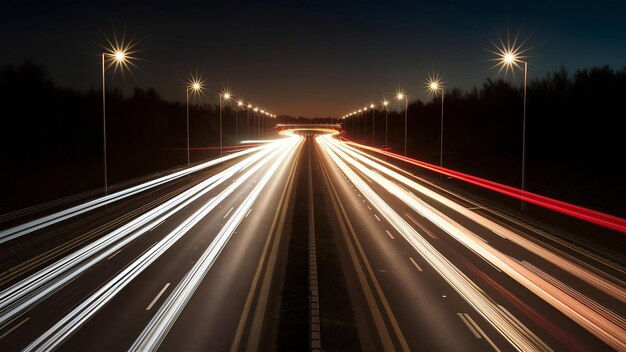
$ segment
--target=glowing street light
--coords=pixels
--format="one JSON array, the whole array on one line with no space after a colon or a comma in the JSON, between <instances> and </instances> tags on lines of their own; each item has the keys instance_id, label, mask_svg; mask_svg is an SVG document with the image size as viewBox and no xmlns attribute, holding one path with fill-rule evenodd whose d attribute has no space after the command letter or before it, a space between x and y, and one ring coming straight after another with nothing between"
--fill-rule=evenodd
<instances>
[{"instance_id":1,"label":"glowing street light","mask_svg":"<svg viewBox=\"0 0 626 352\"><path fill-rule=\"evenodd\" d=\"M109 46L103 47L106 51L101 53L102 79L102 95L103 117L103 141L104 187L105 195L108 195L108 182L106 130L106 80L105 71L112 66L114 67L114 75L118 69L123 73L125 69L130 70L131 67L137 67L132 61L137 58L131 56L138 51L131 51L135 45L132 40L127 43L125 41L125 37L122 37L121 41L118 41L117 36L114 36L114 42L111 42L107 37L106 40ZM104 64L108 62L108 66Z\"/></svg>"},{"instance_id":2,"label":"glowing street light","mask_svg":"<svg viewBox=\"0 0 626 352\"><path fill-rule=\"evenodd\" d=\"M437 76L428 76L427 88L431 94L436 95L440 90L441 94L441 113L440 136L440 167L443 166L443 147L444 125L444 103L445 91L442 85L441 79Z\"/></svg>"},{"instance_id":3,"label":"glowing street light","mask_svg":"<svg viewBox=\"0 0 626 352\"><path fill-rule=\"evenodd\" d=\"M523 113L522 136L521 186L522 196L521 209L525 211L525 203L523 199L525 188L526 133L526 114L527 80L528 62L522 59L526 59L527 57L523 55L528 49L521 50L525 42L517 45L517 38L514 39L512 45L508 39L506 46L500 38L500 46L494 44L496 51L489 51L498 56L493 60L497 61L496 66L500 66L498 74L504 69L505 71L505 78L509 70L513 71L516 68L521 68L523 64L524 73L523 94Z\"/></svg>"},{"instance_id":4,"label":"glowing street light","mask_svg":"<svg viewBox=\"0 0 626 352\"><path fill-rule=\"evenodd\" d=\"M199 77L193 77L187 82L186 93L186 117L187 151L187 161L188 167L190 164L190 132L189 125L190 127L189 120L189 93L191 92L195 95L202 93L204 81Z\"/></svg>"},{"instance_id":5,"label":"glowing street light","mask_svg":"<svg viewBox=\"0 0 626 352\"><path fill-rule=\"evenodd\" d=\"M220 137L220 157L223 156L223 152L222 125L222 101L224 100L228 101L231 97L231 93L228 91L224 91L220 93L219 98L219 117Z\"/></svg>"},{"instance_id":6,"label":"glowing street light","mask_svg":"<svg viewBox=\"0 0 626 352\"><path fill-rule=\"evenodd\" d=\"M407 154L407 125L408 105L408 97L405 92L399 91L396 95L396 99L399 101L403 100L405 101L405 105L404 134L404 156L408 155Z\"/></svg>"}]
</instances>

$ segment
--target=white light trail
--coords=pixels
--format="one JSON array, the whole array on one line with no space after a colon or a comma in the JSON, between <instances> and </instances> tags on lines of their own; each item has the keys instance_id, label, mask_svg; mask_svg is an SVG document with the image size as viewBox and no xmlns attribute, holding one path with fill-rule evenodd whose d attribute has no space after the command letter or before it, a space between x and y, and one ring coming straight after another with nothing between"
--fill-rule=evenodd
<instances>
[{"instance_id":1,"label":"white light trail","mask_svg":"<svg viewBox=\"0 0 626 352\"><path fill-rule=\"evenodd\" d=\"M179 171L111 194L58 212L11 228L0 231L0 244L4 243L49 226L103 206L137 194L179 178L207 168L241 156L243 156L260 150L262 146L244 150L216 159L188 168Z\"/></svg>"},{"instance_id":2,"label":"white light trail","mask_svg":"<svg viewBox=\"0 0 626 352\"><path fill-rule=\"evenodd\" d=\"M626 349L626 341L624 337L626 322L622 317L605 308L597 309L599 305L595 302L590 307L588 302L592 300L587 297L574 297L561 289L550 283L483 241L476 235L415 196L379 174L367 168L353 158L359 159L396 180L409 185L423 193L428 193L431 198L444 198L432 191L428 192L422 190L422 186L410 184L406 178L387 169L353 150L341 146L339 142L327 137L319 137L323 140L334 147L333 151L343 159L361 172L373 179L385 189L446 232L469 249L511 277L567 316L608 344L617 349ZM574 263L568 263L565 259L552 254L536 244L533 249L539 250L538 255L546 254L549 258L555 258L560 261L561 266L573 270ZM516 237L521 244L521 237L514 233L499 226L496 229L504 232L509 238ZM602 278L589 272L588 274L595 276L591 283L602 282ZM586 280L590 276L580 275L585 269L579 267L575 271ZM624 295L624 291L617 288L615 292L619 295ZM438 200L446 204L455 202L447 200ZM464 213L471 212L462 207ZM605 280L608 286L611 282Z\"/></svg>"},{"instance_id":3,"label":"white light trail","mask_svg":"<svg viewBox=\"0 0 626 352\"><path fill-rule=\"evenodd\" d=\"M185 220L155 245L145 252L70 312L36 340L26 347L25 351L47 351L56 348L75 331L86 322L127 285L150 265L225 199L268 162L273 159L286 148L292 147L293 141L282 141L262 160L256 163L247 171L217 196L209 201ZM217 241L224 241L219 235L211 244L210 249Z\"/></svg>"},{"instance_id":4,"label":"white light trail","mask_svg":"<svg viewBox=\"0 0 626 352\"><path fill-rule=\"evenodd\" d=\"M337 147L333 148L330 138L322 136L315 139L330 158L380 213L435 270L449 283L451 287L475 309L519 351L539 351L544 350L541 345L537 344L534 336L530 336L520 327L508 320L495 303L454 265L438 251L418 232L414 229L381 198L337 155Z\"/></svg>"},{"instance_id":5,"label":"white light trail","mask_svg":"<svg viewBox=\"0 0 626 352\"><path fill-rule=\"evenodd\" d=\"M206 275L236 229L247 213L262 190L274 175L279 166L286 160L291 160L294 154L298 151L303 139L301 136L296 139L297 144L290 145L275 161L244 201L237 209L208 248L170 295L128 351L156 351Z\"/></svg>"},{"instance_id":6,"label":"white light trail","mask_svg":"<svg viewBox=\"0 0 626 352\"><path fill-rule=\"evenodd\" d=\"M174 214L217 187L228 179L256 162L277 148L281 144L279 143L274 146L270 145L227 169L213 176L131 221L76 251L53 263L6 289L0 292L0 325L41 301L102 260L108 257Z\"/></svg>"}]
</instances>

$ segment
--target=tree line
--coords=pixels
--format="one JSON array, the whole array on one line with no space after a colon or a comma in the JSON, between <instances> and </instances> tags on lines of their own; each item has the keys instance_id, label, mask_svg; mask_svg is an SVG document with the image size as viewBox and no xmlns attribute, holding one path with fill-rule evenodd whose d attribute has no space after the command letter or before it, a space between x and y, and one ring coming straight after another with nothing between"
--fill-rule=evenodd
<instances>
[{"instance_id":1,"label":"tree line","mask_svg":"<svg viewBox=\"0 0 626 352\"><path fill-rule=\"evenodd\" d=\"M626 68L617 71L605 66L568 73L565 68L529 83L527 94L527 190L624 216L626 212L625 108L626 88ZM18 65L10 65L0 69L0 154L3 164L0 180L3 194L0 204L1 213L65 196L102 187L102 90L81 91L56 86L42 66L27 61ZM486 80L481 86L468 90L453 88L446 90L444 113L444 166L519 187L521 161L522 93L521 88L504 80ZM153 89L136 89L127 97L118 90L107 90L107 145L110 184L186 164L186 107L184 103L166 101ZM430 102L411 101L408 110L408 155L437 164L439 160L440 97L436 95ZM214 103L190 106L190 141L192 162L214 157L220 152L213 147L219 146L219 108ZM403 152L404 111L389 111L389 147L398 152ZM262 120L261 136L274 136L273 123L334 123L340 120L327 117L310 120L300 117L280 116L275 120ZM253 112L238 111L238 136L240 140L258 137L258 123ZM235 110L228 104L223 111L224 145L235 145ZM364 130L362 119L360 135L343 120L350 137L368 144L372 143L372 112L364 115L368 128ZM384 146L384 111L375 111L375 145Z\"/></svg>"}]
</instances>

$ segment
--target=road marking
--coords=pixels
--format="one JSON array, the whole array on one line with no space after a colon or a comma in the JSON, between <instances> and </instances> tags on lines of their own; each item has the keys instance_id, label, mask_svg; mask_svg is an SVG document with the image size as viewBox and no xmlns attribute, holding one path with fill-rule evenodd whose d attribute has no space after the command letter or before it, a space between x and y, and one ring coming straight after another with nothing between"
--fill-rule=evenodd
<instances>
[{"instance_id":1,"label":"road marking","mask_svg":"<svg viewBox=\"0 0 626 352\"><path fill-rule=\"evenodd\" d=\"M162 224L162 223L166 221L166 219L164 219L164 220L160 222L150 229L149 232L150 232Z\"/></svg>"},{"instance_id":2,"label":"road marking","mask_svg":"<svg viewBox=\"0 0 626 352\"><path fill-rule=\"evenodd\" d=\"M251 211L251 207L246 214L245 217L246 218L247 218Z\"/></svg>"},{"instance_id":3,"label":"road marking","mask_svg":"<svg viewBox=\"0 0 626 352\"><path fill-rule=\"evenodd\" d=\"M393 240L395 239L393 235L387 230L385 230L385 231L389 237Z\"/></svg>"},{"instance_id":4,"label":"road marking","mask_svg":"<svg viewBox=\"0 0 626 352\"><path fill-rule=\"evenodd\" d=\"M473 334L477 339L482 339L482 336L468 320L467 318L468 316L464 313L457 313L457 314L459 317Z\"/></svg>"},{"instance_id":5,"label":"road marking","mask_svg":"<svg viewBox=\"0 0 626 352\"><path fill-rule=\"evenodd\" d=\"M31 318L29 317L26 318L9 330L2 335L0 336L0 340L5 337L18 328L25 323Z\"/></svg>"},{"instance_id":6,"label":"road marking","mask_svg":"<svg viewBox=\"0 0 626 352\"><path fill-rule=\"evenodd\" d=\"M471 210L475 210L482 209L482 207L478 206L474 206L476 207L469 207L466 209Z\"/></svg>"},{"instance_id":7,"label":"road marking","mask_svg":"<svg viewBox=\"0 0 626 352\"><path fill-rule=\"evenodd\" d=\"M506 237L499 233L493 230L491 231L493 232L497 235L503 238L504 239L506 239Z\"/></svg>"},{"instance_id":8,"label":"road marking","mask_svg":"<svg viewBox=\"0 0 626 352\"><path fill-rule=\"evenodd\" d=\"M488 243L489 243L487 240L480 236L476 234L473 234L477 237L480 238L483 242Z\"/></svg>"},{"instance_id":9,"label":"road marking","mask_svg":"<svg viewBox=\"0 0 626 352\"><path fill-rule=\"evenodd\" d=\"M416 262L412 257L409 257L410 260L417 269L417 270L421 272L423 271L422 269Z\"/></svg>"},{"instance_id":10,"label":"road marking","mask_svg":"<svg viewBox=\"0 0 626 352\"><path fill-rule=\"evenodd\" d=\"M370 206L368 204L367 207L370 211L372 210Z\"/></svg>"},{"instance_id":11,"label":"road marking","mask_svg":"<svg viewBox=\"0 0 626 352\"><path fill-rule=\"evenodd\" d=\"M170 285L170 283L166 283L164 287L162 289L153 300L146 309L146 311L150 310L162 295Z\"/></svg>"},{"instance_id":12,"label":"road marking","mask_svg":"<svg viewBox=\"0 0 626 352\"><path fill-rule=\"evenodd\" d=\"M380 223L381 219L375 214L374 215L374 216Z\"/></svg>"},{"instance_id":13,"label":"road marking","mask_svg":"<svg viewBox=\"0 0 626 352\"><path fill-rule=\"evenodd\" d=\"M428 234L428 235L434 239L438 239L438 237L434 235L431 231L427 229L415 220L412 216L407 213L404 214L416 225L422 230Z\"/></svg>"},{"instance_id":14,"label":"road marking","mask_svg":"<svg viewBox=\"0 0 626 352\"><path fill-rule=\"evenodd\" d=\"M107 260L109 260L114 257L123 250L121 249L119 250L107 258Z\"/></svg>"},{"instance_id":15,"label":"road marking","mask_svg":"<svg viewBox=\"0 0 626 352\"><path fill-rule=\"evenodd\" d=\"M225 219L231 212L234 208L235 207L231 207L229 211L224 215L223 219Z\"/></svg>"},{"instance_id":16,"label":"road marking","mask_svg":"<svg viewBox=\"0 0 626 352\"><path fill-rule=\"evenodd\" d=\"M477 324L468 314L464 313L465 316L469 322L488 343L493 347L495 351L500 351L499 349L493 342L484 332Z\"/></svg>"}]
</instances>

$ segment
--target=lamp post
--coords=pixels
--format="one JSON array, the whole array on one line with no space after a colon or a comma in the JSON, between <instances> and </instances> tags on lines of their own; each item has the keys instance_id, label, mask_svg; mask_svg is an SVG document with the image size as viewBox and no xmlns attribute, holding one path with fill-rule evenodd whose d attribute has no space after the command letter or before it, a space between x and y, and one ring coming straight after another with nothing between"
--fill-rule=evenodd
<instances>
[{"instance_id":1,"label":"lamp post","mask_svg":"<svg viewBox=\"0 0 626 352\"><path fill-rule=\"evenodd\" d=\"M249 127L249 112L252 107L252 105L250 104L247 105L246 114L246 120L247 124L246 131L246 139L250 139Z\"/></svg>"},{"instance_id":2,"label":"lamp post","mask_svg":"<svg viewBox=\"0 0 626 352\"><path fill-rule=\"evenodd\" d=\"M219 133L220 139L220 157L223 156L223 150L222 129L222 101L225 100L229 100L231 96L229 92L223 92L225 93L220 93L219 98L219 119L220 135Z\"/></svg>"},{"instance_id":3,"label":"lamp post","mask_svg":"<svg viewBox=\"0 0 626 352\"><path fill-rule=\"evenodd\" d=\"M133 63L128 60L133 59L129 54L133 54L127 50L132 47L132 43L125 47L124 43L118 45L116 39L116 45L111 45L111 48L101 54L102 76L102 101L103 123L103 160L104 168L103 172L104 176L104 186L105 196L108 195L108 180L107 157L106 117L106 77L105 72L107 68L105 62L110 61L109 67L115 64L115 69L119 68L121 69L128 68Z\"/></svg>"},{"instance_id":4,"label":"lamp post","mask_svg":"<svg viewBox=\"0 0 626 352\"><path fill-rule=\"evenodd\" d=\"M257 132L257 139L261 140L260 139L260 119L258 115L259 108L257 107L256 106L253 110L257 119L257 127L258 125Z\"/></svg>"},{"instance_id":5,"label":"lamp post","mask_svg":"<svg viewBox=\"0 0 626 352\"><path fill-rule=\"evenodd\" d=\"M403 92L399 92L396 97L398 101L403 100L405 101L405 108L404 129L404 156L408 155L407 154L407 125L408 105L408 96Z\"/></svg>"},{"instance_id":6,"label":"lamp post","mask_svg":"<svg viewBox=\"0 0 626 352\"><path fill-rule=\"evenodd\" d=\"M522 63L524 72L523 95L523 110L522 133L522 149L521 172L521 189L522 193L521 210L525 211L525 203L524 199L525 187L526 142L526 107L527 85L527 77L528 65L527 61L523 61L524 56L520 55L524 53L519 47L511 46L503 46L504 47L498 49L497 53L499 56L498 60L500 65L508 71L510 69L519 68Z\"/></svg>"},{"instance_id":7,"label":"lamp post","mask_svg":"<svg viewBox=\"0 0 626 352\"><path fill-rule=\"evenodd\" d=\"M428 88L432 94L437 94L440 90L441 94L441 113L440 134L440 167L444 166L443 165L443 149L444 127L444 103L445 91L441 84L439 78L431 78L429 81Z\"/></svg>"},{"instance_id":8,"label":"lamp post","mask_svg":"<svg viewBox=\"0 0 626 352\"><path fill-rule=\"evenodd\" d=\"M388 103L389 103L385 98L383 101L383 105L385 109L385 148L388 148Z\"/></svg>"},{"instance_id":9,"label":"lamp post","mask_svg":"<svg viewBox=\"0 0 626 352\"><path fill-rule=\"evenodd\" d=\"M202 84L203 82L197 79L192 79L188 84L186 88L186 124L187 146L187 161L188 167L190 164L190 132L189 125L190 127L189 120L189 94L191 90L195 94L201 92L202 88Z\"/></svg>"},{"instance_id":10,"label":"lamp post","mask_svg":"<svg viewBox=\"0 0 626 352\"><path fill-rule=\"evenodd\" d=\"M238 113L241 107L245 105L244 104L243 101L239 100L237 104L237 107L235 117L235 144L236 146L239 142L238 139Z\"/></svg>"},{"instance_id":11,"label":"lamp post","mask_svg":"<svg viewBox=\"0 0 626 352\"><path fill-rule=\"evenodd\" d=\"M360 120L362 116L362 109L359 109L358 112L357 124L358 136L360 140L361 135L360 124Z\"/></svg>"},{"instance_id":12,"label":"lamp post","mask_svg":"<svg viewBox=\"0 0 626 352\"><path fill-rule=\"evenodd\" d=\"M367 115L368 105L364 106L363 111L364 125L363 139L363 143L365 143L367 130Z\"/></svg>"},{"instance_id":13,"label":"lamp post","mask_svg":"<svg viewBox=\"0 0 626 352\"><path fill-rule=\"evenodd\" d=\"M372 110L372 119L373 117L372 126L372 147L376 146L375 145L375 106L372 102L370 105L370 109Z\"/></svg>"}]
</instances>

